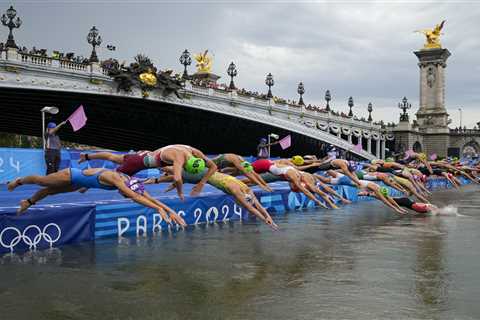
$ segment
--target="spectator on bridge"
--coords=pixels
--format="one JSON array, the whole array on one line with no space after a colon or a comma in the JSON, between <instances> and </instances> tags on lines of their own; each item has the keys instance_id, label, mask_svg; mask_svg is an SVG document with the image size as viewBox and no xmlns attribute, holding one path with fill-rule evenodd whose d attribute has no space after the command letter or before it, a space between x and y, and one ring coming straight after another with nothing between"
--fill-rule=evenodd
<instances>
[{"instance_id":1,"label":"spectator on bridge","mask_svg":"<svg viewBox=\"0 0 480 320\"><path fill-rule=\"evenodd\" d=\"M61 155L60 151L61 149L61 142L59 137L57 134L58 130L64 125L66 124L66 121L62 121L58 126L53 122L48 123L46 132L45 133L45 142L46 140L45 149L45 158L47 169L47 175L58 171L61 159Z\"/></svg>"}]
</instances>

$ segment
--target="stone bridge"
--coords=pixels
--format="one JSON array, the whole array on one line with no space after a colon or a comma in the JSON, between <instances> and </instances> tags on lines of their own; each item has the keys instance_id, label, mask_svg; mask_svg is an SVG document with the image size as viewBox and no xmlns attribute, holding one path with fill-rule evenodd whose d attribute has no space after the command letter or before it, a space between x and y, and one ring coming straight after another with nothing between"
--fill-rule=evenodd
<instances>
[{"instance_id":1,"label":"stone bridge","mask_svg":"<svg viewBox=\"0 0 480 320\"><path fill-rule=\"evenodd\" d=\"M55 120L59 121L66 118L80 103L84 105L89 119L86 127L75 133L68 129L62 131L62 138L69 141L115 149L150 149L171 143L184 143L197 146L210 153L225 152L231 150L244 154L253 154L259 138L272 132L281 135L292 134L293 146L291 152L315 154L318 147L323 143L331 144L365 159L385 158L386 141L394 139L392 134L387 134L377 125L347 117L337 116L331 113L308 110L303 106L275 102L274 100L242 95L235 90L220 90L196 86L187 81L180 93L182 100L173 95L165 97L154 89L146 99L136 87L130 92L118 92L111 78L107 76L98 63L85 64L22 53L13 48L0 53L0 97L2 105L0 117L0 131L41 136L41 108L46 105L57 105L62 112ZM353 147L361 142L362 150Z\"/></svg>"}]
</instances>

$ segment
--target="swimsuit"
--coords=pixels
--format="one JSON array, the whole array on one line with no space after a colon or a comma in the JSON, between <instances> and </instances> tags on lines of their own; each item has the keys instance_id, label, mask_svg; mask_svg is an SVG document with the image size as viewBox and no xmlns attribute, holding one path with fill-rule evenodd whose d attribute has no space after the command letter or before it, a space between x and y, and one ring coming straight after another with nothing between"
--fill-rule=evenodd
<instances>
[{"instance_id":1,"label":"swimsuit","mask_svg":"<svg viewBox=\"0 0 480 320\"><path fill-rule=\"evenodd\" d=\"M118 172L123 173L129 176L133 176L140 171L150 168L154 168L157 167L156 163L152 160L153 156L150 152L144 151L145 152L140 152L132 154L127 154L123 156L123 163L115 169Z\"/></svg>"},{"instance_id":2,"label":"swimsuit","mask_svg":"<svg viewBox=\"0 0 480 320\"><path fill-rule=\"evenodd\" d=\"M109 170L101 170L92 175L85 175L81 169L75 168L70 168L70 177L72 186L82 188L93 188L109 190L113 190L118 189L114 186L106 185L101 183L99 180L100 175L104 172Z\"/></svg>"},{"instance_id":3,"label":"swimsuit","mask_svg":"<svg viewBox=\"0 0 480 320\"><path fill-rule=\"evenodd\" d=\"M261 178L267 183L275 182L278 181L282 180L279 176L273 175L273 174L269 172L265 172L265 173L260 174Z\"/></svg>"},{"instance_id":4,"label":"swimsuit","mask_svg":"<svg viewBox=\"0 0 480 320\"><path fill-rule=\"evenodd\" d=\"M291 166L288 166L280 167L275 164L274 164L270 166L269 171L273 174L277 176L280 176L285 177L289 169L295 169Z\"/></svg>"},{"instance_id":5,"label":"swimsuit","mask_svg":"<svg viewBox=\"0 0 480 320\"><path fill-rule=\"evenodd\" d=\"M211 160L216 164L216 165L218 169L223 169L228 167L232 167L233 165L231 162L225 159L225 154L221 154Z\"/></svg>"},{"instance_id":6,"label":"swimsuit","mask_svg":"<svg viewBox=\"0 0 480 320\"><path fill-rule=\"evenodd\" d=\"M400 198L393 198L393 199L399 206L408 208L409 209L413 210L420 213L427 213L428 211L428 205L424 203L417 203L413 201L407 197L402 197Z\"/></svg>"},{"instance_id":7,"label":"swimsuit","mask_svg":"<svg viewBox=\"0 0 480 320\"><path fill-rule=\"evenodd\" d=\"M228 188L227 185L228 182L233 182L240 186L244 190L249 190L248 186L236 178L235 177L218 172L215 172L207 181L209 184L226 193L229 194L231 193ZM206 169L200 173L195 174L189 173L183 170L182 175L182 179L186 182L194 184L199 182L204 176L208 171L208 169Z\"/></svg>"}]
</instances>

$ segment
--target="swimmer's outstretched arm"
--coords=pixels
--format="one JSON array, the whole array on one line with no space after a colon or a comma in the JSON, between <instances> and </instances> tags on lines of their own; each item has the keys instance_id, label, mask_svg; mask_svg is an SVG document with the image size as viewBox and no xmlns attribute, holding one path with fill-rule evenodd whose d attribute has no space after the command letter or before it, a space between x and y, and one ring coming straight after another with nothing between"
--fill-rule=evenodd
<instances>
[{"instance_id":1,"label":"swimmer's outstretched arm","mask_svg":"<svg viewBox=\"0 0 480 320\"><path fill-rule=\"evenodd\" d=\"M154 198L146 191L145 191L143 195L146 198L151 201L164 210L168 212L171 219L176 223L183 227L186 227L187 225L182 217L179 216L175 211L165 204L158 200Z\"/></svg>"},{"instance_id":2,"label":"swimmer's outstretched arm","mask_svg":"<svg viewBox=\"0 0 480 320\"><path fill-rule=\"evenodd\" d=\"M200 151L200 150L193 148L192 149L192 154L196 157L203 159L205 162L206 166L208 169L207 173L203 176L201 180L193 187L191 192L190 194L191 196L195 196L199 194L202 190L204 186L212 175L216 172L218 168L214 162Z\"/></svg>"},{"instance_id":3,"label":"swimmer's outstretched arm","mask_svg":"<svg viewBox=\"0 0 480 320\"><path fill-rule=\"evenodd\" d=\"M345 198L339 194L332 188L318 179L317 181L323 189L333 196L337 197L338 198L345 204L351 204L351 201ZM314 174L315 178L318 178L315 176Z\"/></svg>"},{"instance_id":4,"label":"swimmer's outstretched arm","mask_svg":"<svg viewBox=\"0 0 480 320\"><path fill-rule=\"evenodd\" d=\"M330 183L331 181L330 179L332 178L325 177L317 174L313 174L317 179L323 183Z\"/></svg>"}]
</instances>

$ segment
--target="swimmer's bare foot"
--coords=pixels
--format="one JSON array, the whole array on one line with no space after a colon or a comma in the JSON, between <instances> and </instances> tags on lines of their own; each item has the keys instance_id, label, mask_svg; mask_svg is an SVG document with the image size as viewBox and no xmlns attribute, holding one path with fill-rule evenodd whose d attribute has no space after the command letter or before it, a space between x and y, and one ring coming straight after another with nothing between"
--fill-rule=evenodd
<instances>
[{"instance_id":1,"label":"swimmer's bare foot","mask_svg":"<svg viewBox=\"0 0 480 320\"><path fill-rule=\"evenodd\" d=\"M18 178L13 181L9 182L7 185L8 191L12 191L21 184L20 180L22 179Z\"/></svg>"},{"instance_id":2,"label":"swimmer's bare foot","mask_svg":"<svg viewBox=\"0 0 480 320\"><path fill-rule=\"evenodd\" d=\"M343 199L341 200L343 204L351 204L352 202L350 200L346 199Z\"/></svg>"},{"instance_id":3,"label":"swimmer's bare foot","mask_svg":"<svg viewBox=\"0 0 480 320\"><path fill-rule=\"evenodd\" d=\"M86 156L86 154L82 153L81 152L80 157L78 161L79 164L83 162L87 161Z\"/></svg>"},{"instance_id":4,"label":"swimmer's bare foot","mask_svg":"<svg viewBox=\"0 0 480 320\"><path fill-rule=\"evenodd\" d=\"M20 203L20 207L21 208L17 209L17 216L18 216L25 212L31 205L31 203L27 200L21 200Z\"/></svg>"}]
</instances>

